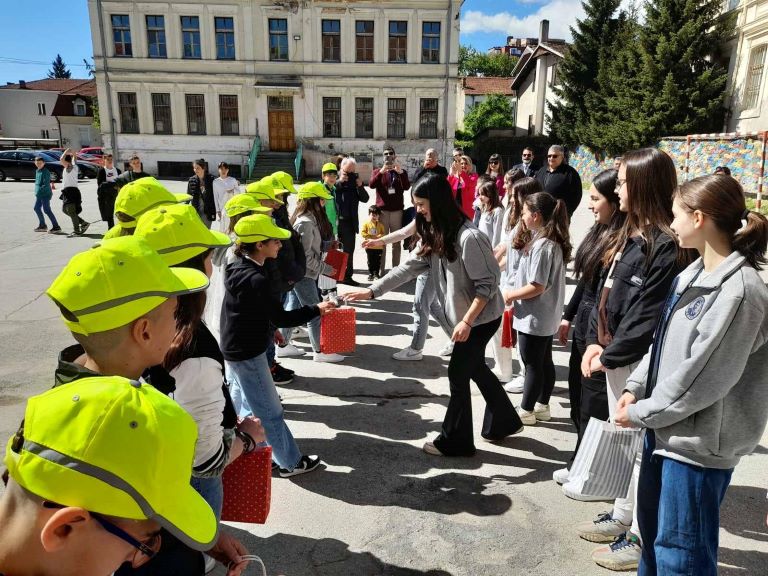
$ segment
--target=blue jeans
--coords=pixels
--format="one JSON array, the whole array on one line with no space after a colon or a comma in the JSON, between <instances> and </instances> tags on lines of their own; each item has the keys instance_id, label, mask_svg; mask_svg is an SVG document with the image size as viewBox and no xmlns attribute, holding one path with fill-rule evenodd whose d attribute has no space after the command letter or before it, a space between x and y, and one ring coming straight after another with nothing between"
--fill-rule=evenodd
<instances>
[{"instance_id":1,"label":"blue jeans","mask_svg":"<svg viewBox=\"0 0 768 576\"><path fill-rule=\"evenodd\" d=\"M247 400L254 416L260 419L266 432L267 440L273 451L272 458L281 468L293 470L301 458L301 453L283 417L283 409L278 396L267 361L265 352L258 356L244 361L226 361L225 365L227 378L232 384L238 386ZM236 409L241 408L236 405Z\"/></svg>"},{"instance_id":2,"label":"blue jeans","mask_svg":"<svg viewBox=\"0 0 768 576\"><path fill-rule=\"evenodd\" d=\"M198 492L214 511L217 521L221 521L221 515L223 503L223 484L221 476L207 477L206 478L192 477L191 482L192 487Z\"/></svg>"},{"instance_id":3,"label":"blue jeans","mask_svg":"<svg viewBox=\"0 0 768 576\"><path fill-rule=\"evenodd\" d=\"M653 454L655 446L655 436L652 430L648 430L645 437L638 487L637 515L642 539L644 544L637 576L716 576L720 506L730 482L733 469L703 468Z\"/></svg>"},{"instance_id":4,"label":"blue jeans","mask_svg":"<svg viewBox=\"0 0 768 576\"><path fill-rule=\"evenodd\" d=\"M285 303L285 310L292 310L297 309L302 306L312 306L317 304L321 301L317 286L317 281L309 277L305 277L293 285L293 289L288 294ZM307 324L308 329L309 339L314 352L320 352L320 318L318 315ZM287 328L282 333L287 343L290 343L292 328Z\"/></svg>"},{"instance_id":5,"label":"blue jeans","mask_svg":"<svg viewBox=\"0 0 768 576\"><path fill-rule=\"evenodd\" d=\"M60 227L50 207L51 198L43 198L37 197L33 208L39 220L39 227L46 227L46 225L43 214L44 212L49 218L53 228Z\"/></svg>"},{"instance_id":6,"label":"blue jeans","mask_svg":"<svg viewBox=\"0 0 768 576\"><path fill-rule=\"evenodd\" d=\"M430 312L438 320L441 313L441 307L436 292L435 283L428 272L419 275L416 280L414 296L413 311L414 324L412 342L410 347L414 350L423 350L428 334Z\"/></svg>"}]
</instances>

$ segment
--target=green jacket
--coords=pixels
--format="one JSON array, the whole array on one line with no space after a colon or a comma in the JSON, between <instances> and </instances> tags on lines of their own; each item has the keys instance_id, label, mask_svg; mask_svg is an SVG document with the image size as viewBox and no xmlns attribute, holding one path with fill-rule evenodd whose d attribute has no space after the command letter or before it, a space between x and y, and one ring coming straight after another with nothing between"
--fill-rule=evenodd
<instances>
[{"instance_id":1,"label":"green jacket","mask_svg":"<svg viewBox=\"0 0 768 576\"><path fill-rule=\"evenodd\" d=\"M44 168L36 170L35 177L35 194L36 198L51 199L52 197L52 191L50 182L50 173L48 169L44 167Z\"/></svg>"},{"instance_id":2,"label":"green jacket","mask_svg":"<svg viewBox=\"0 0 768 576\"><path fill-rule=\"evenodd\" d=\"M336 186L330 187L324 184L329 193L333 196L333 200L326 200L325 205L326 213L330 222L332 226L334 237L335 239L337 237L338 219L337 213L336 198Z\"/></svg>"}]
</instances>

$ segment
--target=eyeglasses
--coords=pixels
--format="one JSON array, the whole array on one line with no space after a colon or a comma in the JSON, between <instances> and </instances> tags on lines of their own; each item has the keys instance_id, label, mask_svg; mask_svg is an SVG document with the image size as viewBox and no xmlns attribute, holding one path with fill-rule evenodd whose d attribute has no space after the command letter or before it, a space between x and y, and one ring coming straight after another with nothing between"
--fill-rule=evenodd
<instances>
[{"instance_id":1,"label":"eyeglasses","mask_svg":"<svg viewBox=\"0 0 768 576\"><path fill-rule=\"evenodd\" d=\"M561 156L558 154L549 154L548 153L547 158L556 158Z\"/></svg>"},{"instance_id":2,"label":"eyeglasses","mask_svg":"<svg viewBox=\"0 0 768 576\"><path fill-rule=\"evenodd\" d=\"M497 160L489 160L489 164L494 165L496 165L500 162Z\"/></svg>"},{"instance_id":3,"label":"eyeglasses","mask_svg":"<svg viewBox=\"0 0 768 576\"><path fill-rule=\"evenodd\" d=\"M532 153L523 153L522 156L525 157L531 157L532 155Z\"/></svg>"},{"instance_id":4,"label":"eyeglasses","mask_svg":"<svg viewBox=\"0 0 768 576\"><path fill-rule=\"evenodd\" d=\"M98 514L90 512L90 514L106 531L134 547L136 549L131 560L131 564L133 568L138 568L144 565L150 560L159 552L161 545L161 534L159 533L150 536L145 542L141 542L120 527ZM49 501L42 501L43 508L54 509L62 508L65 506Z\"/></svg>"}]
</instances>

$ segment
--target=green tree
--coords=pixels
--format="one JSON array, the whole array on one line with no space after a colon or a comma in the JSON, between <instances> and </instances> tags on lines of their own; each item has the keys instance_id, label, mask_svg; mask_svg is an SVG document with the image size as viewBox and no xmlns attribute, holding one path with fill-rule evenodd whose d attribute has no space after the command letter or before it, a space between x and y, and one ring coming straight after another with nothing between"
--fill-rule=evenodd
<instances>
[{"instance_id":1,"label":"green tree","mask_svg":"<svg viewBox=\"0 0 768 576\"><path fill-rule=\"evenodd\" d=\"M618 24L615 15L622 0L583 0L582 5L585 12L585 18L576 22L576 26L571 28L573 41L558 68L560 84L553 89L560 101L552 106L550 128L552 136L570 145L585 144L591 146L595 145L588 129L591 114L598 108L604 108L598 86L598 74L601 61L611 59Z\"/></svg>"},{"instance_id":2,"label":"green tree","mask_svg":"<svg viewBox=\"0 0 768 576\"><path fill-rule=\"evenodd\" d=\"M496 54L489 54L481 52L470 46L460 46L459 51L459 76L466 76L507 77L511 77L513 70L519 58L502 53Z\"/></svg>"},{"instance_id":3,"label":"green tree","mask_svg":"<svg viewBox=\"0 0 768 576\"><path fill-rule=\"evenodd\" d=\"M57 54L57 56L52 62L52 69L48 71L47 78L63 79L67 79L71 78L71 72L67 68L60 54Z\"/></svg>"},{"instance_id":4,"label":"green tree","mask_svg":"<svg viewBox=\"0 0 768 576\"><path fill-rule=\"evenodd\" d=\"M464 130L462 135L470 140L475 138L482 131L489 128L510 128L514 127L514 110L508 97L500 94L492 94L482 101L474 105L466 115L464 119Z\"/></svg>"}]
</instances>

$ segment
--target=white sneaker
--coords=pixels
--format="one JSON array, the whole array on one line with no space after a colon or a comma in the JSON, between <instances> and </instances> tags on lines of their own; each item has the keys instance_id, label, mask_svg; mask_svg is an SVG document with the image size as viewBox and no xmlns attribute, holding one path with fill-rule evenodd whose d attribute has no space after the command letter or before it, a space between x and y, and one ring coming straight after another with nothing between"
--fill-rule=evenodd
<instances>
[{"instance_id":1,"label":"white sneaker","mask_svg":"<svg viewBox=\"0 0 768 576\"><path fill-rule=\"evenodd\" d=\"M523 424L527 426L532 426L536 424L537 420L534 412L527 411L519 407L517 410L519 416Z\"/></svg>"},{"instance_id":2,"label":"white sneaker","mask_svg":"<svg viewBox=\"0 0 768 576\"><path fill-rule=\"evenodd\" d=\"M454 343L453 341L449 341L443 348L442 347L438 353L438 355L443 357L450 356L452 355L454 347Z\"/></svg>"},{"instance_id":3,"label":"white sneaker","mask_svg":"<svg viewBox=\"0 0 768 576\"><path fill-rule=\"evenodd\" d=\"M416 350L409 347L393 354L392 353L392 358L402 361L417 361L422 360L423 354L421 350Z\"/></svg>"},{"instance_id":4,"label":"white sneaker","mask_svg":"<svg viewBox=\"0 0 768 576\"><path fill-rule=\"evenodd\" d=\"M563 468L557 470L553 472L553 479L557 484L561 485L565 484L568 480L569 474L569 468Z\"/></svg>"},{"instance_id":5,"label":"white sneaker","mask_svg":"<svg viewBox=\"0 0 768 576\"><path fill-rule=\"evenodd\" d=\"M551 415L549 405L542 404L537 402L535 405L533 412L536 420L541 421L547 421L551 420Z\"/></svg>"},{"instance_id":6,"label":"white sneaker","mask_svg":"<svg viewBox=\"0 0 768 576\"><path fill-rule=\"evenodd\" d=\"M336 354L327 354L319 352L315 352L313 358L315 362L337 363L343 361L346 357Z\"/></svg>"},{"instance_id":7,"label":"white sneaker","mask_svg":"<svg viewBox=\"0 0 768 576\"><path fill-rule=\"evenodd\" d=\"M278 346L276 349L276 357L281 358L300 357L305 355L307 353L303 350L298 348L292 344L289 343L282 347Z\"/></svg>"},{"instance_id":8,"label":"white sneaker","mask_svg":"<svg viewBox=\"0 0 768 576\"><path fill-rule=\"evenodd\" d=\"M507 383L504 388L507 392L512 393L519 394L523 392L524 388L525 376L516 376L513 380Z\"/></svg>"},{"instance_id":9,"label":"white sneaker","mask_svg":"<svg viewBox=\"0 0 768 576\"><path fill-rule=\"evenodd\" d=\"M605 501L612 502L616 498L597 495L586 495L576 491L575 487L571 487L569 482L567 482L562 485L562 491L565 496L574 500L585 502L590 502Z\"/></svg>"}]
</instances>

